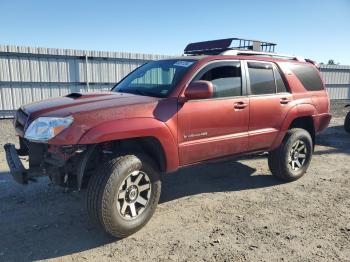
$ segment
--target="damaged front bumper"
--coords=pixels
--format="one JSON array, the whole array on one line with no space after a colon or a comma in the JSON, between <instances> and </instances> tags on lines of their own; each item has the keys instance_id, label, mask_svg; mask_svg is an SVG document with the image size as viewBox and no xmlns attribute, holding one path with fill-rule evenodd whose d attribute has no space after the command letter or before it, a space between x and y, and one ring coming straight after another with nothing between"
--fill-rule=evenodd
<instances>
[{"instance_id":1,"label":"damaged front bumper","mask_svg":"<svg viewBox=\"0 0 350 262\"><path fill-rule=\"evenodd\" d=\"M33 179L35 177L39 176L43 173L37 170L30 170L25 168L20 159L14 144L5 144L4 147L6 155L7 162L10 169L10 172L15 181L21 184L27 184L29 180Z\"/></svg>"},{"instance_id":2,"label":"damaged front bumper","mask_svg":"<svg viewBox=\"0 0 350 262\"><path fill-rule=\"evenodd\" d=\"M58 146L40 143L36 143L30 142L22 138L19 139L20 148L17 150L14 144L6 144L4 147L6 153L6 157L10 172L15 181L21 184L28 184L32 179L34 182L36 177L45 176L49 176L52 183L62 186L68 187L72 186L77 188L79 190L81 189L83 176L87 165L89 164L88 160L95 149L95 145L86 146L84 145L74 145ZM21 156L25 156L28 163L28 169L24 166L20 157ZM67 183L69 178L71 182Z\"/></svg>"}]
</instances>

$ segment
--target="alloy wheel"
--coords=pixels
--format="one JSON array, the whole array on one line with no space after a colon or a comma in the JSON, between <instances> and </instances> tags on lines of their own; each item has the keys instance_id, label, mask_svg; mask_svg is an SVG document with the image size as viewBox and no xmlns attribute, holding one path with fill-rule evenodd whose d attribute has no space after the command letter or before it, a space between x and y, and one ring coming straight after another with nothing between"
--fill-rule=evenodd
<instances>
[{"instance_id":1,"label":"alloy wheel","mask_svg":"<svg viewBox=\"0 0 350 262\"><path fill-rule=\"evenodd\" d=\"M290 166L293 171L297 171L298 170L305 164L307 156L307 148L304 142L300 140L297 140L293 145L291 150L290 151L289 155L288 162Z\"/></svg>"},{"instance_id":2,"label":"alloy wheel","mask_svg":"<svg viewBox=\"0 0 350 262\"><path fill-rule=\"evenodd\" d=\"M146 173L142 171L134 171L128 176L124 179L120 187L118 192L117 207L119 214L125 219L129 220L137 218L145 209L149 201L151 194L152 189L150 179Z\"/></svg>"}]
</instances>

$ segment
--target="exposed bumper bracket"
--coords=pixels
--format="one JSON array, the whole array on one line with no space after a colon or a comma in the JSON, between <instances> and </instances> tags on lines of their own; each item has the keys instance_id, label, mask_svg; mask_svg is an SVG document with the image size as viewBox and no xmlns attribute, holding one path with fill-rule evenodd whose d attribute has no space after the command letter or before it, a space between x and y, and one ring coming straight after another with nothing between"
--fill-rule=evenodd
<instances>
[{"instance_id":1,"label":"exposed bumper bracket","mask_svg":"<svg viewBox=\"0 0 350 262\"><path fill-rule=\"evenodd\" d=\"M18 156L17 151L14 144L5 144L4 147L6 155L7 162L10 169L10 171L15 181L21 184L27 184L28 182L28 177L27 170L26 170Z\"/></svg>"}]
</instances>

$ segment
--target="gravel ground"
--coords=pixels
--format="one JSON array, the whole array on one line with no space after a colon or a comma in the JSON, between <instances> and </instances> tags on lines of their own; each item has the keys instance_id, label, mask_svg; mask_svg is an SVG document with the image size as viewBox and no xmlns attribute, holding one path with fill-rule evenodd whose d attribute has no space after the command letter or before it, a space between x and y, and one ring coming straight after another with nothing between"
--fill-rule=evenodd
<instances>
[{"instance_id":1,"label":"gravel ground","mask_svg":"<svg viewBox=\"0 0 350 262\"><path fill-rule=\"evenodd\" d=\"M316 151L307 174L299 180L291 183L282 183L271 176L265 158L257 157L219 163L194 166L166 176L163 182L163 192L157 211L149 223L140 231L126 239L118 240L113 239L89 224L83 206L84 193L64 193L62 189L48 186L48 181L45 177L27 187L15 184L9 176L2 149L0 155L0 261L21 261L51 259L58 261L143 261L147 260L168 261L328 261L350 261L350 136L344 132L342 126L345 112L338 106L332 106L335 117L330 126L317 140ZM0 125L0 145L15 141L10 120L1 120Z\"/></svg>"},{"instance_id":2,"label":"gravel ground","mask_svg":"<svg viewBox=\"0 0 350 262\"><path fill-rule=\"evenodd\" d=\"M350 100L337 100L335 101L331 101L331 106L330 104L331 110L331 112L334 118L340 118L345 117L346 113L350 111L350 107L345 108L345 105L350 104Z\"/></svg>"}]
</instances>

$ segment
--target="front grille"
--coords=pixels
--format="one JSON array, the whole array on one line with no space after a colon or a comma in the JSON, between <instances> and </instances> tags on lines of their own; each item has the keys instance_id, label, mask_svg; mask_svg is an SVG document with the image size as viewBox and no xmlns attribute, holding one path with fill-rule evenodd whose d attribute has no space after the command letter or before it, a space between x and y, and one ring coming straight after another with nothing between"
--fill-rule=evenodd
<instances>
[{"instance_id":1,"label":"front grille","mask_svg":"<svg viewBox=\"0 0 350 262\"><path fill-rule=\"evenodd\" d=\"M29 116L22 108L18 109L16 113L15 118L14 124L15 128L19 135L23 136L26 126Z\"/></svg>"}]
</instances>

